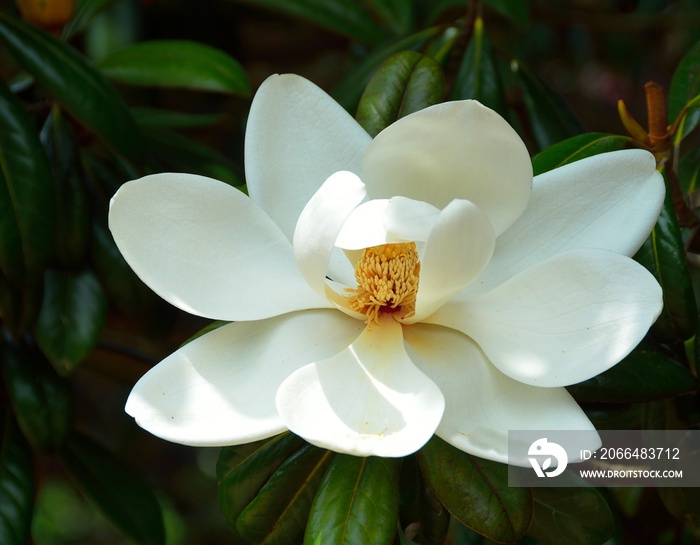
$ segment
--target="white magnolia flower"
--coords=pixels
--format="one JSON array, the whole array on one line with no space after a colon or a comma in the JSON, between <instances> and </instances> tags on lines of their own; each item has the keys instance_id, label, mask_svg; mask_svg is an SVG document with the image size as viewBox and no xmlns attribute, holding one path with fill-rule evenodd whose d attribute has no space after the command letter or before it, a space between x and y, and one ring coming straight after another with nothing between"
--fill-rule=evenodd
<instances>
[{"instance_id":1,"label":"white magnolia flower","mask_svg":"<svg viewBox=\"0 0 700 545\"><path fill-rule=\"evenodd\" d=\"M435 434L466 452L505 463L508 429L594 429L591 423L564 387L599 374L619 362L638 344L662 309L661 289L651 274L630 258L650 233L660 211L665 189L649 152L634 150L598 155L532 178L530 158L520 138L500 116L474 101L446 102L404 117L373 139L323 91L297 75L270 77L260 88L251 107L245 145L246 172L250 198L220 181L186 174L156 174L125 184L113 198L109 224L122 254L141 278L165 300L192 314L231 322L187 344L153 368L135 385L125 408L143 428L167 440L192 445L232 445L264 439L289 429L315 445L354 455L403 456L418 450Z\"/></svg>"}]
</instances>

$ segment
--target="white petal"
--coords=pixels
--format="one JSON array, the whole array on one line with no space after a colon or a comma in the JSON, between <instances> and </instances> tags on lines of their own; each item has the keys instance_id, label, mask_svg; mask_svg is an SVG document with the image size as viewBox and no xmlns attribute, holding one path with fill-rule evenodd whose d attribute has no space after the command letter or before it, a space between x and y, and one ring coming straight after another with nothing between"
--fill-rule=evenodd
<instances>
[{"instance_id":1,"label":"white petal","mask_svg":"<svg viewBox=\"0 0 700 545\"><path fill-rule=\"evenodd\" d=\"M511 228L499 237L493 259L477 283L465 293L466 298L485 292L532 265L563 251L581 248L600 248L631 256L635 253L648 236L658 217L663 202L665 190L662 176L656 171L654 156L643 150L626 150L593 156L535 177L531 200L525 212Z\"/></svg>"},{"instance_id":2,"label":"white petal","mask_svg":"<svg viewBox=\"0 0 700 545\"><path fill-rule=\"evenodd\" d=\"M339 452L360 456L401 457L415 452L429 440L440 421L444 407L444 399L438 387L415 367L405 352L401 325L389 318L368 328L345 350L326 360L310 364L291 375L280 387L277 397L278 410L289 429L313 444Z\"/></svg>"},{"instance_id":3,"label":"white petal","mask_svg":"<svg viewBox=\"0 0 700 545\"><path fill-rule=\"evenodd\" d=\"M501 116L475 101L460 101L439 104L401 118L376 136L367 151L363 165L362 177L367 186L369 199L388 198L402 196L432 204L441 209L454 199L472 200L486 215L499 235L525 210L530 195L532 183L532 167L526 147L515 132Z\"/></svg>"},{"instance_id":4,"label":"white petal","mask_svg":"<svg viewBox=\"0 0 700 545\"><path fill-rule=\"evenodd\" d=\"M399 196L391 198L385 212L384 222L385 230L398 240L407 241L426 241L440 214L440 209L428 203Z\"/></svg>"},{"instance_id":5,"label":"white petal","mask_svg":"<svg viewBox=\"0 0 700 545\"><path fill-rule=\"evenodd\" d=\"M365 196L365 186L355 174L345 171L339 171L329 177L309 201L300 216L294 235L294 251L297 262L302 274L311 287L321 295L325 295L325 282L335 241L346 218Z\"/></svg>"},{"instance_id":6,"label":"white petal","mask_svg":"<svg viewBox=\"0 0 700 545\"><path fill-rule=\"evenodd\" d=\"M274 399L277 388L291 373L309 362L326 358L343 349L359 335L364 324L333 310L317 310L301 312L255 322L239 322L225 325L189 343L154 367L137 382L127 402L126 411L133 416L141 427L164 439L182 444L206 446L241 444L269 437L287 429L275 409Z\"/></svg>"},{"instance_id":7,"label":"white petal","mask_svg":"<svg viewBox=\"0 0 700 545\"><path fill-rule=\"evenodd\" d=\"M347 112L322 90L304 78L290 74L270 76L259 88L252 103L245 135L245 168L249 194L274 220L291 241L299 215L306 204L327 178L337 171L347 170L360 174L363 154L372 139Z\"/></svg>"},{"instance_id":8,"label":"white petal","mask_svg":"<svg viewBox=\"0 0 700 545\"><path fill-rule=\"evenodd\" d=\"M110 228L121 253L140 278L164 299L181 309L193 314L221 320L254 320L308 308L329 307L329 303L310 289L299 272L290 243L268 216L241 192L221 182L204 177L185 174L157 174L124 184L112 199L109 217Z\"/></svg>"},{"instance_id":9,"label":"white petal","mask_svg":"<svg viewBox=\"0 0 700 545\"><path fill-rule=\"evenodd\" d=\"M431 314L478 276L488 263L495 245L495 235L491 224L484 214L472 202L455 199L440 214L428 237L422 258L415 316L406 320L406 324L420 321Z\"/></svg>"},{"instance_id":10,"label":"white petal","mask_svg":"<svg viewBox=\"0 0 700 545\"><path fill-rule=\"evenodd\" d=\"M456 331L437 326L418 324L404 329L408 353L417 366L439 386L446 399L445 413L436 434L457 448L474 455L508 464L508 430L595 430L584 413L564 388L540 388L520 383L499 372L469 338ZM513 465L531 466L526 458L521 460L510 458ZM594 451L600 442L580 446Z\"/></svg>"},{"instance_id":11,"label":"white petal","mask_svg":"<svg viewBox=\"0 0 700 545\"><path fill-rule=\"evenodd\" d=\"M643 267L631 259L607 250L573 250L554 257L525 271L497 288L471 301L450 301L425 321L463 331L476 341L487 356L502 372L519 381L538 386L565 386L586 380L612 367L628 354L642 339L661 311L662 305L661 289L654 277Z\"/></svg>"},{"instance_id":12,"label":"white petal","mask_svg":"<svg viewBox=\"0 0 700 545\"><path fill-rule=\"evenodd\" d=\"M389 203L389 199L379 199L369 201L357 206L347 218L342 227L335 242L337 247L347 250L357 250L385 244L390 242L384 227L384 214Z\"/></svg>"}]
</instances>

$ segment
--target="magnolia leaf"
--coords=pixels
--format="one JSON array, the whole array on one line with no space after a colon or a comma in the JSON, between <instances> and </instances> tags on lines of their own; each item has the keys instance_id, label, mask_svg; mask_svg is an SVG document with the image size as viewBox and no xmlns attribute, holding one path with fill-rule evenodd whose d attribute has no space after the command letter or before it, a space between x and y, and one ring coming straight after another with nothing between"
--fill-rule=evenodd
<instances>
[{"instance_id":1,"label":"magnolia leaf","mask_svg":"<svg viewBox=\"0 0 700 545\"><path fill-rule=\"evenodd\" d=\"M683 193L690 195L700 189L700 147L690 150L682 156L679 162L678 173L679 180Z\"/></svg>"},{"instance_id":2,"label":"magnolia leaf","mask_svg":"<svg viewBox=\"0 0 700 545\"><path fill-rule=\"evenodd\" d=\"M440 101L443 94L443 75L441 66L433 59L413 51L403 51L392 56L382 65L366 87L359 103L356 118L362 127L373 137L399 118L423 109Z\"/></svg>"},{"instance_id":3,"label":"magnolia leaf","mask_svg":"<svg viewBox=\"0 0 700 545\"><path fill-rule=\"evenodd\" d=\"M488 5L522 26L529 24L531 16L529 4L528 4L527 0L484 0L484 4Z\"/></svg>"},{"instance_id":4,"label":"magnolia leaf","mask_svg":"<svg viewBox=\"0 0 700 545\"><path fill-rule=\"evenodd\" d=\"M514 543L525 534L531 522L533 511L532 496L528 488L508 487L507 466L470 455L455 448L436 436L417 453L421 469L427 482L440 501L459 522L486 537L500 543Z\"/></svg>"},{"instance_id":5,"label":"magnolia leaf","mask_svg":"<svg viewBox=\"0 0 700 545\"><path fill-rule=\"evenodd\" d=\"M602 153L622 150L634 141L629 137L597 132L595 133L587 133L572 137L551 146L534 156L532 160L534 175L538 175L570 163Z\"/></svg>"},{"instance_id":6,"label":"magnolia leaf","mask_svg":"<svg viewBox=\"0 0 700 545\"><path fill-rule=\"evenodd\" d=\"M329 467L320 485L320 489L312 505L304 540L304 545L342 545L358 543L364 543L376 545L391 545L395 534L399 508L399 496L398 485L400 464L400 460L374 457L361 458L348 455L337 455Z\"/></svg>"},{"instance_id":7,"label":"magnolia leaf","mask_svg":"<svg viewBox=\"0 0 700 545\"><path fill-rule=\"evenodd\" d=\"M98 63L98 67L110 79L121 83L138 86L152 86L190 89L246 96L250 94L250 85L244 69L237 61L222 51L207 45L185 40L159 40L137 43L112 53Z\"/></svg>"},{"instance_id":8,"label":"magnolia leaf","mask_svg":"<svg viewBox=\"0 0 700 545\"><path fill-rule=\"evenodd\" d=\"M698 75L700 71L700 42L697 42L685 55L677 67L672 77L669 95L669 123L673 123L686 105L700 94L700 79ZM691 110L687 114L682 126L681 138L690 133L700 122L700 110Z\"/></svg>"},{"instance_id":9,"label":"magnolia leaf","mask_svg":"<svg viewBox=\"0 0 700 545\"><path fill-rule=\"evenodd\" d=\"M85 0L78 1L76 7L74 15L70 21L65 25L62 31L62 38L68 39L86 29L95 17L101 12L115 2L115 0Z\"/></svg>"},{"instance_id":10,"label":"magnolia leaf","mask_svg":"<svg viewBox=\"0 0 700 545\"><path fill-rule=\"evenodd\" d=\"M143 128L179 129L198 128L213 125L222 121L223 116L219 114L198 114L186 113L159 109L142 107L140 108L132 108L131 111L138 125Z\"/></svg>"},{"instance_id":11,"label":"magnolia leaf","mask_svg":"<svg viewBox=\"0 0 700 545\"><path fill-rule=\"evenodd\" d=\"M41 306L43 294L41 284L20 288L11 284L0 270L0 316L2 316L3 325L13 338L19 338L33 327Z\"/></svg>"}]
</instances>

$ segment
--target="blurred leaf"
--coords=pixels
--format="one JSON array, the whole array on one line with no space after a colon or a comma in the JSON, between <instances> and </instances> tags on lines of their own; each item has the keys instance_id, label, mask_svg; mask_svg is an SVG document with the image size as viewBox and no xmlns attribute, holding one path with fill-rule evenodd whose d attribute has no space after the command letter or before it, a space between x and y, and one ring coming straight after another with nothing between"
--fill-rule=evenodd
<instances>
[{"instance_id":1,"label":"blurred leaf","mask_svg":"<svg viewBox=\"0 0 700 545\"><path fill-rule=\"evenodd\" d=\"M14 56L67 111L87 127L102 137L121 153L132 159L141 159L142 153L139 131L124 102L107 80L73 48L50 35L5 13L0 12L0 37Z\"/></svg>"},{"instance_id":2,"label":"blurred leaf","mask_svg":"<svg viewBox=\"0 0 700 545\"><path fill-rule=\"evenodd\" d=\"M241 456L240 452L244 447L239 446L227 447L221 450L217 465L217 475L219 483L219 503L222 511L229 525L235 530L237 519L247 505L253 501L264 485L270 478L289 457L305 445L304 441L294 434L284 433L258 446L251 452Z\"/></svg>"},{"instance_id":3,"label":"blurred leaf","mask_svg":"<svg viewBox=\"0 0 700 545\"><path fill-rule=\"evenodd\" d=\"M237 519L236 529L241 536L259 545L298 545L302 540L312 502L328 465L333 457L333 453L307 444L296 452L281 465L268 480L254 499L250 502Z\"/></svg>"},{"instance_id":4,"label":"blurred leaf","mask_svg":"<svg viewBox=\"0 0 700 545\"><path fill-rule=\"evenodd\" d=\"M399 477L400 460L375 457L362 458L340 454L335 456L320 484L319 491L313 502L304 541L305 545L340 545L362 543L377 545L391 545L395 534L399 507L398 481Z\"/></svg>"},{"instance_id":5,"label":"blurred leaf","mask_svg":"<svg viewBox=\"0 0 700 545\"><path fill-rule=\"evenodd\" d=\"M504 116L507 114L504 92L498 71L494 61L488 36L484 31L482 18L477 18L473 27L473 32L457 73L451 100L474 99Z\"/></svg>"},{"instance_id":6,"label":"blurred leaf","mask_svg":"<svg viewBox=\"0 0 700 545\"><path fill-rule=\"evenodd\" d=\"M62 38L66 40L83 31L101 11L113 4L115 0L77 0L76 10L72 19L64 27L62 31Z\"/></svg>"},{"instance_id":7,"label":"blurred leaf","mask_svg":"<svg viewBox=\"0 0 700 545\"><path fill-rule=\"evenodd\" d=\"M177 129L196 128L203 127L215 124L222 120L221 114L194 114L164 110L152 108L132 108L131 111L138 125L145 128L156 128Z\"/></svg>"},{"instance_id":8,"label":"blurred leaf","mask_svg":"<svg viewBox=\"0 0 700 545\"><path fill-rule=\"evenodd\" d=\"M191 41L179 40L158 40L138 43L112 53L98 63L98 67L111 80L130 85L181 88L246 96L250 94L250 85L244 69L237 61L224 52L210 46Z\"/></svg>"},{"instance_id":9,"label":"blurred leaf","mask_svg":"<svg viewBox=\"0 0 700 545\"><path fill-rule=\"evenodd\" d=\"M43 294L42 286L39 284L23 288L17 288L10 283L0 270L0 316L7 331L15 338L19 338L32 328L40 310Z\"/></svg>"},{"instance_id":10,"label":"blurred leaf","mask_svg":"<svg viewBox=\"0 0 700 545\"><path fill-rule=\"evenodd\" d=\"M645 402L687 394L697 390L698 386L697 380L688 369L674 360L656 351L639 347L618 364L607 371L584 382L567 387L569 391L578 402L621 402L626 403Z\"/></svg>"},{"instance_id":11,"label":"blurred leaf","mask_svg":"<svg viewBox=\"0 0 700 545\"><path fill-rule=\"evenodd\" d=\"M4 83L0 82L0 241L0 268L10 282L19 287L30 286L39 280L48 261L52 249L54 214L54 189L49 166L37 134L23 107L15 98Z\"/></svg>"},{"instance_id":12,"label":"blurred leaf","mask_svg":"<svg viewBox=\"0 0 700 545\"><path fill-rule=\"evenodd\" d=\"M433 59L413 51L404 51L391 56L379 69L369 82L360 100L356 117L361 126L373 137L399 118L432 105L440 101L443 95L444 79L441 66Z\"/></svg>"},{"instance_id":13,"label":"blurred leaf","mask_svg":"<svg viewBox=\"0 0 700 545\"><path fill-rule=\"evenodd\" d=\"M660 488L658 491L664 505L673 516L682 521L689 522L697 527L700 526L700 488L677 488Z\"/></svg>"},{"instance_id":14,"label":"blurred leaf","mask_svg":"<svg viewBox=\"0 0 700 545\"><path fill-rule=\"evenodd\" d=\"M529 24L531 16L529 5L527 0L484 0L484 4L488 5L520 25L521 26L526 26Z\"/></svg>"},{"instance_id":15,"label":"blurred leaf","mask_svg":"<svg viewBox=\"0 0 700 545\"><path fill-rule=\"evenodd\" d=\"M677 117L688 102L700 94L700 79L697 74L700 74L700 42L698 42L687 52L677 67L672 77L669 95L669 122L674 123ZM700 110L691 110L687 115L682 130L681 137L683 137L692 131L700 122Z\"/></svg>"},{"instance_id":16,"label":"blurred leaf","mask_svg":"<svg viewBox=\"0 0 700 545\"><path fill-rule=\"evenodd\" d=\"M139 545L164 545L165 539L161 509L155 494L141 479L129 470L109 452L84 436L76 436L69 441L66 449L61 452L61 461L66 471L85 495L119 531Z\"/></svg>"},{"instance_id":17,"label":"blurred leaf","mask_svg":"<svg viewBox=\"0 0 700 545\"><path fill-rule=\"evenodd\" d=\"M88 355L96 343L102 330L107 312L107 302L105 294L97 279L91 271L87 270L77 274L53 271L46 272L44 299L34 332L37 343L59 373L66 375Z\"/></svg>"},{"instance_id":18,"label":"blurred leaf","mask_svg":"<svg viewBox=\"0 0 700 545\"><path fill-rule=\"evenodd\" d=\"M457 449L435 436L417 454L421 469L428 483L441 502L460 523L489 538L500 543L514 543L525 534L530 524L533 512L532 497L527 488L508 487L507 466L470 455Z\"/></svg>"},{"instance_id":19,"label":"blurred leaf","mask_svg":"<svg viewBox=\"0 0 700 545\"><path fill-rule=\"evenodd\" d=\"M581 487L577 488L532 488L534 503L534 519L528 533L546 545L557 545L565 543L569 545L599 545L611 538L615 529L615 523L607 502L598 490L592 487Z\"/></svg>"},{"instance_id":20,"label":"blurred leaf","mask_svg":"<svg viewBox=\"0 0 700 545\"><path fill-rule=\"evenodd\" d=\"M34 496L34 477L33 454L28 444L19 432L9 412L0 404L0 542L4 545L26 545L29 538L33 512Z\"/></svg>"},{"instance_id":21,"label":"blurred leaf","mask_svg":"<svg viewBox=\"0 0 700 545\"><path fill-rule=\"evenodd\" d=\"M690 194L700 189L700 146L692 149L682 156L679 162L678 172L678 176L682 191L686 194Z\"/></svg>"},{"instance_id":22,"label":"blurred leaf","mask_svg":"<svg viewBox=\"0 0 700 545\"><path fill-rule=\"evenodd\" d=\"M634 257L640 263L653 273L663 289L664 307L660 316L652 327L652 333L665 342L685 341L695 334L697 314L694 292L686 261L684 245L669 192L667 192L665 203L658 221L649 237Z\"/></svg>"},{"instance_id":23,"label":"blurred leaf","mask_svg":"<svg viewBox=\"0 0 700 545\"><path fill-rule=\"evenodd\" d=\"M414 19L414 2L403 0L373 0L369 1L365 0L364 4L370 15L373 19L381 21L383 25L389 28L394 35L399 36L404 36L412 31Z\"/></svg>"},{"instance_id":24,"label":"blurred leaf","mask_svg":"<svg viewBox=\"0 0 700 545\"><path fill-rule=\"evenodd\" d=\"M554 144L583 132L583 127L559 95L549 88L546 83L539 78L519 61L513 60L510 65L522 91L526 109L535 141L542 150Z\"/></svg>"},{"instance_id":25,"label":"blurred leaf","mask_svg":"<svg viewBox=\"0 0 700 545\"><path fill-rule=\"evenodd\" d=\"M225 157L215 150L191 139L181 134L163 129L144 127L143 131L145 146L149 153L173 170L206 176L219 180L234 186L240 186L244 184L242 177L237 174L237 168Z\"/></svg>"},{"instance_id":26,"label":"blurred leaf","mask_svg":"<svg viewBox=\"0 0 700 545\"><path fill-rule=\"evenodd\" d=\"M72 412L71 397L66 383L54 370L38 350L22 346L0 345L0 360L3 364L2 372L10 401L18 423L24 435L36 449L46 452L53 452L62 447L71 428L72 420Z\"/></svg>"},{"instance_id":27,"label":"blurred leaf","mask_svg":"<svg viewBox=\"0 0 700 545\"><path fill-rule=\"evenodd\" d=\"M360 2L353 0L335 0L331 2L324 0L232 0L236 2L264 8L269 10L298 18L302 20L312 22L318 25L366 44L376 44L384 40L386 33L372 18Z\"/></svg>"},{"instance_id":28,"label":"blurred leaf","mask_svg":"<svg viewBox=\"0 0 700 545\"><path fill-rule=\"evenodd\" d=\"M579 160L602 153L620 150L628 146L632 141L631 137L602 133L587 133L572 137L551 146L536 155L532 159L534 175L540 174Z\"/></svg>"}]
</instances>

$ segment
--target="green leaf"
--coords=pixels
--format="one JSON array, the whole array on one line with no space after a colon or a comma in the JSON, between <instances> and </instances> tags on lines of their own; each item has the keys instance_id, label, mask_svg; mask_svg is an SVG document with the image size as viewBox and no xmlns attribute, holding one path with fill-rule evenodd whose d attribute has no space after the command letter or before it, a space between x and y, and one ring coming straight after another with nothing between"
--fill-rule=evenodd
<instances>
[{"instance_id":1,"label":"green leaf","mask_svg":"<svg viewBox=\"0 0 700 545\"><path fill-rule=\"evenodd\" d=\"M578 402L615 402L632 403L645 402L692 393L698 389L698 382L688 369L669 357L654 350L639 347L618 364L605 372L584 382L566 388Z\"/></svg>"},{"instance_id":2,"label":"green leaf","mask_svg":"<svg viewBox=\"0 0 700 545\"><path fill-rule=\"evenodd\" d=\"M514 543L525 534L530 524L533 511L532 497L528 488L508 487L507 466L470 455L453 447L437 437L435 437L417 453L418 461L427 482L441 502L460 523L489 538L500 543Z\"/></svg>"},{"instance_id":3,"label":"green leaf","mask_svg":"<svg viewBox=\"0 0 700 545\"><path fill-rule=\"evenodd\" d=\"M577 488L532 488L534 503L534 519L528 534L536 538L545 545L557 545L565 543L569 545L599 545L611 538L615 528L614 520L607 502L598 490L592 487L581 487Z\"/></svg>"},{"instance_id":4,"label":"green leaf","mask_svg":"<svg viewBox=\"0 0 700 545\"><path fill-rule=\"evenodd\" d=\"M139 160L143 157L139 131L122 99L101 73L72 47L48 34L5 13L0 11L0 40L4 41L8 49L24 67L68 112L88 128L106 140L117 150L132 159Z\"/></svg>"},{"instance_id":5,"label":"green leaf","mask_svg":"<svg viewBox=\"0 0 700 545\"><path fill-rule=\"evenodd\" d=\"M395 36L403 36L411 32L414 25L415 11L414 3L404 0L373 0L369 2L365 1L364 4L371 18L379 21L390 30Z\"/></svg>"},{"instance_id":6,"label":"green leaf","mask_svg":"<svg viewBox=\"0 0 700 545\"><path fill-rule=\"evenodd\" d=\"M473 27L473 32L457 72L451 100L474 99L505 116L507 112L503 87L497 68L494 61L489 39L483 28L483 22L482 18L477 18Z\"/></svg>"},{"instance_id":7,"label":"green leaf","mask_svg":"<svg viewBox=\"0 0 700 545\"><path fill-rule=\"evenodd\" d=\"M373 137L396 120L439 102L443 96L444 78L441 66L433 59L413 51L403 51L392 56L380 67L367 86L360 100L356 117L361 126Z\"/></svg>"},{"instance_id":8,"label":"green leaf","mask_svg":"<svg viewBox=\"0 0 700 545\"><path fill-rule=\"evenodd\" d=\"M98 339L105 321L107 309L106 297L97 279L91 271L87 270L77 274L54 271L48 271L45 277L45 290L43 304L34 331L36 340L42 351L49 359L60 374L68 374L92 350Z\"/></svg>"},{"instance_id":9,"label":"green leaf","mask_svg":"<svg viewBox=\"0 0 700 545\"><path fill-rule=\"evenodd\" d=\"M185 40L159 40L138 43L112 53L98 63L98 67L109 79L126 84L140 86L153 86L175 88L185 88L200 91L207 91L246 96L250 94L250 85L244 69L237 61L222 51L207 45Z\"/></svg>"},{"instance_id":10,"label":"green leaf","mask_svg":"<svg viewBox=\"0 0 700 545\"><path fill-rule=\"evenodd\" d=\"M679 162L678 171L678 176L681 187L683 193L689 195L700 189L700 147L697 147L682 156Z\"/></svg>"},{"instance_id":11,"label":"green leaf","mask_svg":"<svg viewBox=\"0 0 700 545\"><path fill-rule=\"evenodd\" d=\"M304 541L304 545L340 545L362 543L377 545L392 545L398 519L399 501L398 485L400 464L399 460L374 457L360 458L348 455L337 455L329 467L321 483L319 492L313 502Z\"/></svg>"},{"instance_id":12,"label":"green leaf","mask_svg":"<svg viewBox=\"0 0 700 545\"><path fill-rule=\"evenodd\" d=\"M19 425L24 435L36 449L46 452L56 451L62 447L66 440L72 424L72 407L70 394L66 383L56 373L39 351L22 346L3 345L0 349L0 360L3 365L2 371L8 395Z\"/></svg>"},{"instance_id":13,"label":"green leaf","mask_svg":"<svg viewBox=\"0 0 700 545\"><path fill-rule=\"evenodd\" d=\"M39 281L51 254L53 239L54 209L54 188L48 163L37 134L22 105L18 102L4 83L0 82L0 241L0 270L16 287L29 286Z\"/></svg>"},{"instance_id":14,"label":"green leaf","mask_svg":"<svg viewBox=\"0 0 700 545\"><path fill-rule=\"evenodd\" d=\"M105 9L115 2L115 0L77 0L77 4L75 13L72 19L64 27L61 34L63 39L67 41L68 39L85 30L96 16Z\"/></svg>"},{"instance_id":15,"label":"green leaf","mask_svg":"<svg viewBox=\"0 0 700 545\"><path fill-rule=\"evenodd\" d=\"M700 79L697 74L700 74L700 41L689 50L680 62L675 71L672 78L669 94L669 122L674 123L677 117L688 102L700 94ZM683 124L681 137L683 137L691 132L700 122L700 110L696 110L688 112Z\"/></svg>"},{"instance_id":16,"label":"green leaf","mask_svg":"<svg viewBox=\"0 0 700 545\"><path fill-rule=\"evenodd\" d=\"M695 335L697 315L694 291L686 262L684 245L669 191L667 193L665 202L658 221L649 237L634 257L640 263L653 273L663 289L664 309L652 328L652 333L661 340L667 342L684 341Z\"/></svg>"},{"instance_id":17,"label":"green leaf","mask_svg":"<svg viewBox=\"0 0 700 545\"><path fill-rule=\"evenodd\" d=\"M32 328L38 315L41 306L43 294L41 284L23 288L18 288L12 285L0 270L0 313L4 328L15 338L19 338Z\"/></svg>"},{"instance_id":18,"label":"green leaf","mask_svg":"<svg viewBox=\"0 0 700 545\"><path fill-rule=\"evenodd\" d=\"M602 153L621 150L633 142L630 137L597 132L578 135L555 144L535 155L532 160L534 176L573 162Z\"/></svg>"},{"instance_id":19,"label":"green leaf","mask_svg":"<svg viewBox=\"0 0 700 545\"><path fill-rule=\"evenodd\" d=\"M535 142L542 149L583 132L582 126L560 96L554 93L543 80L538 77L519 61L513 59L510 66L523 93L523 97Z\"/></svg>"},{"instance_id":20,"label":"green leaf","mask_svg":"<svg viewBox=\"0 0 700 545\"><path fill-rule=\"evenodd\" d=\"M19 432L9 413L0 404L0 542L4 545L24 545L28 542L33 512L34 496L34 477L33 454L28 444Z\"/></svg>"},{"instance_id":21,"label":"green leaf","mask_svg":"<svg viewBox=\"0 0 700 545\"><path fill-rule=\"evenodd\" d=\"M298 545L302 540L311 505L325 471L333 457L333 452L307 445L303 447L284 462L274 473L237 519L236 528L241 536L259 545Z\"/></svg>"},{"instance_id":22,"label":"green leaf","mask_svg":"<svg viewBox=\"0 0 700 545\"><path fill-rule=\"evenodd\" d=\"M144 128L154 128L177 129L197 128L204 127L216 124L222 121L223 116L219 114L195 114L171 111L152 108L132 108L131 111L138 125Z\"/></svg>"},{"instance_id":23,"label":"green leaf","mask_svg":"<svg viewBox=\"0 0 700 545\"><path fill-rule=\"evenodd\" d=\"M161 508L153 491L136 475L128 469L110 453L85 436L75 436L61 453L60 459L67 472L84 494L121 533L140 545L165 545L165 536Z\"/></svg>"},{"instance_id":24,"label":"green leaf","mask_svg":"<svg viewBox=\"0 0 700 545\"><path fill-rule=\"evenodd\" d=\"M236 529L236 521L247 505L253 501L264 485L270 478L289 457L305 445L304 441L294 434L285 433L257 446L250 453L245 446L227 447L221 450L217 465L217 475L219 483L219 503L222 511L228 523L232 528Z\"/></svg>"},{"instance_id":25,"label":"green leaf","mask_svg":"<svg viewBox=\"0 0 700 545\"><path fill-rule=\"evenodd\" d=\"M531 16L529 5L527 0L484 0L484 4L488 5L520 25L521 26L526 26L529 24Z\"/></svg>"},{"instance_id":26,"label":"green leaf","mask_svg":"<svg viewBox=\"0 0 700 545\"><path fill-rule=\"evenodd\" d=\"M385 39L386 33L372 18L360 2L353 0L335 0L331 2L324 0L233 0L236 2L264 8L269 10L315 23L320 26L351 38L366 44L377 44Z\"/></svg>"}]
</instances>

